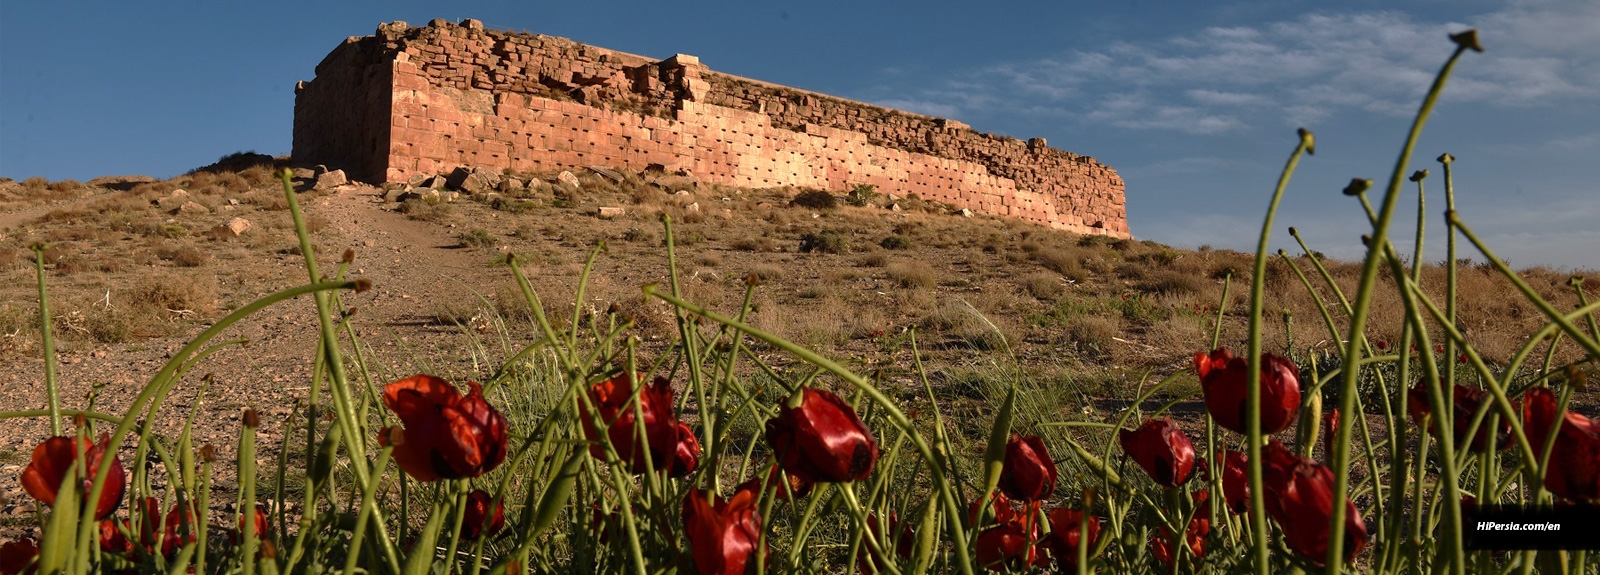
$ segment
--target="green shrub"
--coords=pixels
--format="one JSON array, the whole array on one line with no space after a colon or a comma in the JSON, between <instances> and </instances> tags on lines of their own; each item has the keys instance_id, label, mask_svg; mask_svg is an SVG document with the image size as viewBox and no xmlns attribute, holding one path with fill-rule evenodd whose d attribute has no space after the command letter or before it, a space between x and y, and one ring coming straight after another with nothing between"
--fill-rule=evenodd
<instances>
[{"instance_id":1,"label":"green shrub","mask_svg":"<svg viewBox=\"0 0 1600 575\"><path fill-rule=\"evenodd\" d=\"M801 207L824 210L831 210L837 208L837 199L831 194L825 191L817 190L808 190L799 194L791 201L791 205Z\"/></svg>"},{"instance_id":2,"label":"green shrub","mask_svg":"<svg viewBox=\"0 0 1600 575\"><path fill-rule=\"evenodd\" d=\"M911 241L902 236L896 235L892 236L888 236L878 244L885 249L892 250L906 250L912 247Z\"/></svg>"},{"instance_id":3,"label":"green shrub","mask_svg":"<svg viewBox=\"0 0 1600 575\"><path fill-rule=\"evenodd\" d=\"M848 241L843 234L833 230L825 230L814 233L808 233L802 236L799 249L803 252L819 251L824 253L839 254L848 252Z\"/></svg>"}]
</instances>

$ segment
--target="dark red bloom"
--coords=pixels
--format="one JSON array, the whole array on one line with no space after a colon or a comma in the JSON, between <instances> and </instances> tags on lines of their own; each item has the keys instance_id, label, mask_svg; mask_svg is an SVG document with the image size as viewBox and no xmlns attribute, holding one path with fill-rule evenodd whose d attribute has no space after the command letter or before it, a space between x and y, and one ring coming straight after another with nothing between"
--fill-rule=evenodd
<instances>
[{"instance_id":1,"label":"dark red bloom","mask_svg":"<svg viewBox=\"0 0 1600 575\"><path fill-rule=\"evenodd\" d=\"M781 406L778 414L766 423L767 440L784 471L812 482L846 482L862 479L870 475L879 454L879 447L872 433L847 403L832 392L806 387L798 407Z\"/></svg>"},{"instance_id":2,"label":"dark red bloom","mask_svg":"<svg viewBox=\"0 0 1600 575\"><path fill-rule=\"evenodd\" d=\"M1226 348L1218 348L1209 354L1198 352L1194 355L1194 362L1201 381L1207 409L1218 425L1241 434L1249 433L1246 420L1249 369L1247 358L1234 357ZM1272 434L1286 429L1295 422L1300 403L1299 370L1290 359L1273 354L1263 354L1261 372L1260 416L1262 434Z\"/></svg>"},{"instance_id":3,"label":"dark red bloom","mask_svg":"<svg viewBox=\"0 0 1600 575\"><path fill-rule=\"evenodd\" d=\"M892 541L885 541L878 515L874 513L868 515L866 536L878 542L880 549L893 549L896 556L902 561L909 559L914 549L915 535L910 524L901 525L897 515L891 513L888 523L888 532L892 534ZM886 572L885 563L881 554L873 550L868 541L863 541L857 555L858 571L864 575Z\"/></svg>"},{"instance_id":4,"label":"dark red bloom","mask_svg":"<svg viewBox=\"0 0 1600 575\"><path fill-rule=\"evenodd\" d=\"M23 538L0 545L0 575L25 575L37 572L37 566L34 562L40 553L37 542L28 538Z\"/></svg>"},{"instance_id":5,"label":"dark red bloom","mask_svg":"<svg viewBox=\"0 0 1600 575\"><path fill-rule=\"evenodd\" d=\"M674 394L669 381L659 377L637 392L637 405L633 402L635 378L621 375L593 385L589 390L589 398L598 412L599 419L608 426L606 435L622 462L634 473L644 473L651 467L657 470L666 470L671 477L687 476L697 466L701 446L690 428L678 420L674 412ZM605 448L599 442L599 435L587 410L583 406L582 417L586 438L591 441L590 454L598 459L605 459ZM646 444L640 447L641 431L638 424L641 420L643 424L642 436Z\"/></svg>"},{"instance_id":6,"label":"dark red bloom","mask_svg":"<svg viewBox=\"0 0 1600 575\"><path fill-rule=\"evenodd\" d=\"M969 503L969 524L975 527L1006 523L1014 520L1017 514L1008 497L1002 491L995 491L990 498L992 517L980 523L984 503L980 500L975 500Z\"/></svg>"},{"instance_id":7,"label":"dark red bloom","mask_svg":"<svg viewBox=\"0 0 1600 575\"><path fill-rule=\"evenodd\" d=\"M1149 420L1135 431L1119 430L1119 439L1123 450L1148 473L1155 482L1166 487L1175 487L1188 481L1194 476L1196 456L1192 443L1186 435L1168 419Z\"/></svg>"},{"instance_id":8,"label":"dark red bloom","mask_svg":"<svg viewBox=\"0 0 1600 575\"><path fill-rule=\"evenodd\" d=\"M88 469L92 472L98 469L107 453L111 453L113 460L105 480L105 485L96 506L95 517L101 519L111 516L119 506L126 489L125 471L121 462L109 444L109 434L102 433L98 443L91 444L87 438L77 438L62 436L48 438L34 449L31 462L21 473L20 482L27 493L46 505L53 505L57 499L58 491L69 473L76 473L75 469L80 450L88 456ZM83 498L86 503L94 480L87 478L82 481Z\"/></svg>"},{"instance_id":9,"label":"dark red bloom","mask_svg":"<svg viewBox=\"0 0 1600 575\"><path fill-rule=\"evenodd\" d=\"M1035 562L1037 558L1033 543L1021 521L1011 521L982 531L977 538L976 547L976 560L978 565L991 571L1020 570Z\"/></svg>"},{"instance_id":10,"label":"dark red bloom","mask_svg":"<svg viewBox=\"0 0 1600 575\"><path fill-rule=\"evenodd\" d=\"M502 502L494 504L492 514L489 508L494 498L486 491L479 488L469 493L462 525L462 539L469 541L474 541L486 534L492 536L505 527L504 507Z\"/></svg>"},{"instance_id":11,"label":"dark red bloom","mask_svg":"<svg viewBox=\"0 0 1600 575\"><path fill-rule=\"evenodd\" d=\"M1600 422L1568 410L1560 420L1559 429L1555 430L1554 444L1544 478L1544 485L1550 492L1570 500L1600 501ZM1528 390L1525 397L1525 428L1534 450L1541 450L1550 439L1551 430L1557 425L1558 399L1549 388L1536 387Z\"/></svg>"},{"instance_id":12,"label":"dark red bloom","mask_svg":"<svg viewBox=\"0 0 1600 575\"><path fill-rule=\"evenodd\" d=\"M160 546L162 555L170 558L183 546L196 542L201 529L194 509L192 504L174 505L168 512L165 517ZM150 541L146 543L147 548L152 547L154 542Z\"/></svg>"},{"instance_id":13,"label":"dark red bloom","mask_svg":"<svg viewBox=\"0 0 1600 575\"><path fill-rule=\"evenodd\" d=\"M1007 443L999 485L1000 490L1013 499L1029 502L1047 499L1054 491L1057 480L1057 469L1044 444L1038 436L1021 436L1014 433Z\"/></svg>"},{"instance_id":14,"label":"dark red bloom","mask_svg":"<svg viewBox=\"0 0 1600 575\"><path fill-rule=\"evenodd\" d=\"M1267 511L1282 528L1288 548L1319 566L1326 561L1335 477L1331 469L1312 460L1299 457L1273 438L1263 449L1263 486ZM1366 526L1353 502L1347 500L1343 514L1345 518L1344 550L1346 562L1353 560L1369 539Z\"/></svg>"},{"instance_id":15,"label":"dark red bloom","mask_svg":"<svg viewBox=\"0 0 1600 575\"><path fill-rule=\"evenodd\" d=\"M761 531L761 520L756 507L758 493L740 489L727 501L711 495L712 501L708 501L708 493L694 488L683 501L682 513L686 533L694 561L699 573L706 575L742 575L748 566L752 566Z\"/></svg>"},{"instance_id":16,"label":"dark red bloom","mask_svg":"<svg viewBox=\"0 0 1600 575\"><path fill-rule=\"evenodd\" d=\"M1051 531L1045 541L1050 554L1054 556L1059 571L1063 573L1076 573L1079 543L1090 548L1089 556L1093 557L1093 550L1096 546L1101 525L1101 519L1097 517L1090 517L1087 522L1087 537L1083 536L1083 511L1063 508L1057 508L1050 511L1048 515Z\"/></svg>"},{"instance_id":17,"label":"dark red bloom","mask_svg":"<svg viewBox=\"0 0 1600 575\"><path fill-rule=\"evenodd\" d=\"M780 500L788 500L792 497L797 498L804 498L808 496L813 486L811 482L796 475L783 473L780 467L773 465L769 470L768 476L765 480L774 497ZM742 490L759 491L762 485L762 478L757 476L749 479L739 485L737 489Z\"/></svg>"},{"instance_id":18,"label":"dark red bloom","mask_svg":"<svg viewBox=\"0 0 1600 575\"><path fill-rule=\"evenodd\" d=\"M1225 451L1222 470L1222 478L1223 500L1229 511L1235 514L1242 514L1249 510L1250 498L1248 471L1248 454L1231 450Z\"/></svg>"},{"instance_id":19,"label":"dark red bloom","mask_svg":"<svg viewBox=\"0 0 1600 575\"><path fill-rule=\"evenodd\" d=\"M1472 451L1482 451L1490 441L1489 415L1486 416L1468 445L1466 436L1477 411L1486 402L1493 402L1492 398L1486 390L1457 384L1453 389L1452 398L1454 414L1452 424L1454 443L1458 448L1463 446ZM1428 389L1425 384L1420 383L1409 391L1407 399L1407 409L1412 420L1422 427L1425 418L1432 413ZM1509 421L1502 416L1496 435L1496 450L1508 449L1512 444ZM1435 435L1435 427L1430 424L1425 426L1425 431L1431 435Z\"/></svg>"},{"instance_id":20,"label":"dark red bloom","mask_svg":"<svg viewBox=\"0 0 1600 575\"><path fill-rule=\"evenodd\" d=\"M256 504L253 522L255 535L261 541L267 540L271 532L270 515L264 505ZM235 546L243 543L242 535L246 526L246 518L241 512L238 524L238 529L229 531L229 539Z\"/></svg>"},{"instance_id":21,"label":"dark red bloom","mask_svg":"<svg viewBox=\"0 0 1600 575\"><path fill-rule=\"evenodd\" d=\"M1210 508L1208 503L1209 491L1202 490L1196 493L1195 499L1196 510L1185 531L1184 542L1194 558L1203 558L1206 553L1206 539L1210 531ZM1152 553L1158 561L1169 566L1173 565L1176 558L1172 546L1174 537L1170 528L1162 523L1156 533L1152 533L1151 540Z\"/></svg>"},{"instance_id":22,"label":"dark red bloom","mask_svg":"<svg viewBox=\"0 0 1600 575\"><path fill-rule=\"evenodd\" d=\"M468 382L469 392L465 397L447 381L428 375L416 375L385 385L383 398L386 406L397 415L404 425L402 442L394 446L393 457L399 467L418 481L476 477L495 469L504 459L507 452L507 422L504 416L486 402L478 383ZM390 427L379 432L380 445L390 446Z\"/></svg>"}]
</instances>

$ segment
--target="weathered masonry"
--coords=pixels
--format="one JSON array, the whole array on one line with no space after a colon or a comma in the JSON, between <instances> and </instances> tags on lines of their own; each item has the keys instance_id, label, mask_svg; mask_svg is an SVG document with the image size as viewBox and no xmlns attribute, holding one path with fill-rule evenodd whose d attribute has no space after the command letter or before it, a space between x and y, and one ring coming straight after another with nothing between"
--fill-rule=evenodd
<instances>
[{"instance_id":1,"label":"weathered masonry","mask_svg":"<svg viewBox=\"0 0 1600 575\"><path fill-rule=\"evenodd\" d=\"M1042 137L1026 141L976 132L964 124L710 71L696 57L680 54L661 61L595 47L556 37L487 30L475 19L456 24L437 19L424 28L397 22L380 25L373 36L348 38L316 67L316 79L297 85L293 145L295 160L343 168L354 178L375 183L403 181L413 175L447 172L459 166L482 166L531 172L591 166L643 169L653 163L687 170L702 181L745 187L793 186L840 190L867 183L886 193L917 195L987 214L1013 217L1072 232L1128 237L1123 181L1114 170L1090 158L1048 147Z\"/></svg>"}]
</instances>

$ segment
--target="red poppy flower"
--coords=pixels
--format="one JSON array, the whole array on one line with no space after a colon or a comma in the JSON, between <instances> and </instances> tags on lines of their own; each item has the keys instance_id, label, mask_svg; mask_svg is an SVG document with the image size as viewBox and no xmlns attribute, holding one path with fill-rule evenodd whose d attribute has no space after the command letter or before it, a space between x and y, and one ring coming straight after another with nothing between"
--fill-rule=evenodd
<instances>
[{"instance_id":1,"label":"red poppy flower","mask_svg":"<svg viewBox=\"0 0 1600 575\"><path fill-rule=\"evenodd\" d=\"M1458 384L1454 386L1451 400L1454 406L1454 414L1452 425L1454 442L1457 447L1465 446L1472 451L1482 451L1490 441L1489 434L1490 428L1487 415L1468 445L1466 434L1478 409L1486 402L1493 402L1492 398L1486 390ZM1407 399L1407 408L1411 419L1419 425L1423 425L1424 418L1432 413L1427 385L1420 383L1409 391ZM1496 435L1496 450L1508 449L1512 444L1513 439L1510 433L1510 422L1502 416ZM1435 435L1435 427L1429 423L1424 430L1431 435Z\"/></svg>"},{"instance_id":2,"label":"red poppy flower","mask_svg":"<svg viewBox=\"0 0 1600 575\"><path fill-rule=\"evenodd\" d=\"M712 501L708 501L706 492L694 488L683 501L682 513L686 533L694 561L699 573L706 575L742 575L753 560L761 532L761 520L756 508L757 494L751 491L739 490L727 501L712 495Z\"/></svg>"},{"instance_id":3,"label":"red poppy flower","mask_svg":"<svg viewBox=\"0 0 1600 575\"><path fill-rule=\"evenodd\" d=\"M1326 561L1335 477L1331 469L1312 460L1299 457L1273 438L1263 449L1263 486L1267 511L1282 528L1288 548L1319 566ZM1344 511L1345 521L1345 561L1351 561L1367 543L1368 535L1365 524L1353 502L1347 501Z\"/></svg>"},{"instance_id":4,"label":"red poppy flower","mask_svg":"<svg viewBox=\"0 0 1600 575\"><path fill-rule=\"evenodd\" d=\"M1557 495L1570 500L1600 501L1600 422L1568 410L1555 433L1554 442L1544 479L1545 488ZM1537 387L1527 390L1524 407L1528 437L1535 449L1542 449L1550 439L1551 430L1557 423L1558 399L1549 388Z\"/></svg>"},{"instance_id":5,"label":"red poppy flower","mask_svg":"<svg viewBox=\"0 0 1600 575\"><path fill-rule=\"evenodd\" d=\"M1037 518L1043 502L1028 503L1024 512L1012 514L1006 521L980 532L976 542L976 558L978 565L992 571L1006 570L1011 571L1023 570L1029 567L1042 567L1048 565L1050 557L1039 552L1042 528Z\"/></svg>"},{"instance_id":6,"label":"red poppy flower","mask_svg":"<svg viewBox=\"0 0 1600 575\"><path fill-rule=\"evenodd\" d=\"M635 377L620 375L593 385L589 390L589 397L598 413L598 418L608 426L606 435L622 462L634 473L644 473L652 466L658 470L667 470L671 477L687 476L697 465L701 446L689 427L678 420L673 410L674 394L669 381L658 377L637 392L637 410L633 402ZM598 443L599 435L586 408L581 406L582 420L586 438L591 441L590 454L598 459L605 459L605 447ZM645 446L639 446L640 434L638 421L643 421Z\"/></svg>"},{"instance_id":7,"label":"red poppy flower","mask_svg":"<svg viewBox=\"0 0 1600 575\"><path fill-rule=\"evenodd\" d=\"M507 451L507 422L504 416L486 402L478 383L468 382L469 393L464 396L445 380L428 375L416 375L386 385L383 398L386 406L397 415L404 425L402 442L394 446L393 457L399 467L418 481L477 477L497 467L505 458ZM380 445L390 446L390 427L379 432Z\"/></svg>"},{"instance_id":8,"label":"red poppy flower","mask_svg":"<svg viewBox=\"0 0 1600 575\"><path fill-rule=\"evenodd\" d=\"M1013 521L1017 515L1008 497L1001 491L995 491L990 498L992 517L987 521L980 523L983 504L981 500L974 500L969 505L969 524L978 527L996 524L1001 524Z\"/></svg>"},{"instance_id":9,"label":"red poppy flower","mask_svg":"<svg viewBox=\"0 0 1600 575\"><path fill-rule=\"evenodd\" d=\"M1037 436L1022 436L1013 434L1007 443L999 485L1000 490L1011 498L1028 502L1043 500L1049 497L1054 491L1057 479L1057 469L1041 439Z\"/></svg>"},{"instance_id":10,"label":"red poppy flower","mask_svg":"<svg viewBox=\"0 0 1600 575\"><path fill-rule=\"evenodd\" d=\"M1222 477L1223 500L1229 511L1235 514L1242 514L1249 510L1250 498L1248 471L1248 455L1237 451L1227 450L1224 454Z\"/></svg>"},{"instance_id":11,"label":"red poppy flower","mask_svg":"<svg viewBox=\"0 0 1600 575\"><path fill-rule=\"evenodd\" d=\"M1248 433L1246 420L1249 369L1247 359L1235 357L1225 348L1218 348L1209 354L1198 352L1194 355L1194 362L1201 381L1207 409L1218 425L1241 434ZM1299 386L1299 370L1290 359L1272 354L1263 354L1261 371L1260 415L1262 434L1272 434L1286 429L1296 421L1301 397Z\"/></svg>"},{"instance_id":12,"label":"red poppy flower","mask_svg":"<svg viewBox=\"0 0 1600 575\"><path fill-rule=\"evenodd\" d=\"M797 475L783 473L780 467L775 465L770 467L766 482L774 497L780 500L790 500L791 494L795 498L804 498L808 496L813 486L811 482ZM759 491L762 486L762 478L755 476L740 484L737 489L742 490Z\"/></svg>"},{"instance_id":13,"label":"red poppy flower","mask_svg":"<svg viewBox=\"0 0 1600 575\"><path fill-rule=\"evenodd\" d=\"M1119 430L1119 439L1123 450L1148 473L1155 482L1166 487L1175 487L1189 481L1194 475L1196 456L1192 443L1184 433L1174 425L1169 418L1160 420L1149 420L1135 431Z\"/></svg>"},{"instance_id":14,"label":"red poppy flower","mask_svg":"<svg viewBox=\"0 0 1600 575\"><path fill-rule=\"evenodd\" d=\"M175 505L169 510L165 517L160 543L162 555L169 558L173 557L180 548L198 540L198 534L202 529L199 525L195 511L192 504ZM146 548L153 547L154 541L146 541Z\"/></svg>"},{"instance_id":15,"label":"red poppy flower","mask_svg":"<svg viewBox=\"0 0 1600 575\"><path fill-rule=\"evenodd\" d=\"M102 519L111 516L119 506L126 489L125 471L120 460L109 445L109 434L102 433L98 442L91 445L87 438L79 438L75 443L72 437L60 436L48 438L34 449L31 461L20 476L20 482L27 493L49 506L55 503L60 488L69 472L74 472L80 451L88 455L88 469L97 471L108 451L114 459L107 474L104 487L96 506L95 518ZM93 483L92 478L82 481L83 497L86 502Z\"/></svg>"},{"instance_id":16,"label":"red poppy flower","mask_svg":"<svg viewBox=\"0 0 1600 575\"><path fill-rule=\"evenodd\" d=\"M462 525L462 538L467 541L474 541L485 534L492 536L505 527L505 521L503 503L495 504L491 513L489 508L494 498L486 491L479 488L469 493Z\"/></svg>"},{"instance_id":17,"label":"red poppy flower","mask_svg":"<svg viewBox=\"0 0 1600 575\"><path fill-rule=\"evenodd\" d=\"M23 538L0 545L0 575L26 575L38 572L35 560L41 552L36 542L28 538Z\"/></svg>"},{"instance_id":18,"label":"red poppy flower","mask_svg":"<svg viewBox=\"0 0 1600 575\"><path fill-rule=\"evenodd\" d=\"M271 531L270 516L267 510L263 505L257 504L255 508L254 519L254 532L259 540L267 539ZM230 541L235 545L241 544L246 522L245 517L241 512L237 530L230 530L228 534Z\"/></svg>"},{"instance_id":19,"label":"red poppy flower","mask_svg":"<svg viewBox=\"0 0 1600 575\"><path fill-rule=\"evenodd\" d=\"M1207 502L1209 491L1202 490L1197 492L1194 500L1196 507L1194 514L1185 531L1184 542L1194 558L1203 558L1206 553L1206 539L1210 531L1210 508ZM1173 536L1170 528L1162 523L1156 533L1152 533L1150 541L1153 554L1158 561L1169 566L1174 565L1175 555L1172 550Z\"/></svg>"},{"instance_id":20,"label":"red poppy flower","mask_svg":"<svg viewBox=\"0 0 1600 575\"><path fill-rule=\"evenodd\" d=\"M696 467L701 453L701 446L696 436L688 425L680 421L675 423L674 428L676 439L673 445L673 452L668 469L668 475L672 477L684 477L691 473Z\"/></svg>"},{"instance_id":21,"label":"red poppy flower","mask_svg":"<svg viewBox=\"0 0 1600 575\"><path fill-rule=\"evenodd\" d=\"M1051 531L1045 541L1049 553L1054 556L1059 571L1063 573L1076 573L1079 543L1090 548L1090 557L1096 545L1101 525L1101 519L1097 517L1090 517L1087 522L1087 536L1083 536L1083 511L1063 508L1057 508L1050 511L1048 515Z\"/></svg>"},{"instance_id":22,"label":"red poppy flower","mask_svg":"<svg viewBox=\"0 0 1600 575\"><path fill-rule=\"evenodd\" d=\"M901 525L897 515L891 512L887 530L893 534L893 541L885 542L878 515L874 513L867 516L867 536L878 542L880 549L893 549L897 557L902 561L909 559L914 549L915 535L909 524ZM886 565L882 560L882 555L874 551L868 542L863 541L857 555L858 571L864 575L887 572Z\"/></svg>"},{"instance_id":23,"label":"red poppy flower","mask_svg":"<svg viewBox=\"0 0 1600 575\"><path fill-rule=\"evenodd\" d=\"M767 440L784 471L812 482L846 482L861 479L869 476L879 455L879 447L873 435L851 407L834 393L808 387L802 393L802 398L798 407L781 406L778 415L766 422Z\"/></svg>"}]
</instances>

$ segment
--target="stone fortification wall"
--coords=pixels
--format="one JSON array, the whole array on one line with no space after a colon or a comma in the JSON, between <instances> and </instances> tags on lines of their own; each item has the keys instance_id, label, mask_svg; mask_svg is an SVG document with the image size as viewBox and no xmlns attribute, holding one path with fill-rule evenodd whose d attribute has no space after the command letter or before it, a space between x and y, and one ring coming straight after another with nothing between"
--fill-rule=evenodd
<instances>
[{"instance_id":1,"label":"stone fortification wall","mask_svg":"<svg viewBox=\"0 0 1600 575\"><path fill-rule=\"evenodd\" d=\"M297 88L294 152L296 160L342 166L356 178L371 181L403 181L414 175L446 172L459 166L489 166L529 172L599 165L643 169L651 163L688 171L703 181L746 187L796 186L840 190L867 183L886 193L917 195L987 214L1010 216L1069 231L1128 237L1122 181L1115 171L1091 158L1051 148L1040 138L1027 141L980 133L958 122L909 113L710 71L693 56L679 55L660 60L598 48L555 37L488 30L472 19L458 25L436 20L425 27L410 27L402 22L381 25L374 36L348 39L318 66L316 79Z\"/></svg>"}]
</instances>

